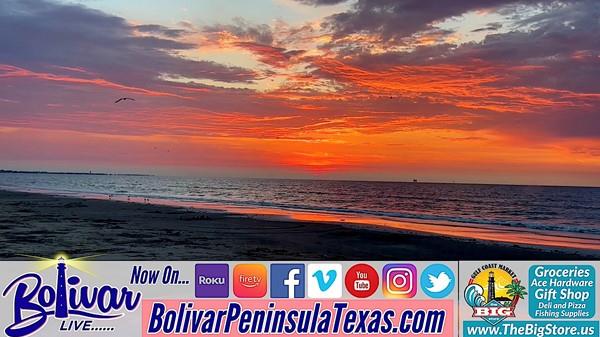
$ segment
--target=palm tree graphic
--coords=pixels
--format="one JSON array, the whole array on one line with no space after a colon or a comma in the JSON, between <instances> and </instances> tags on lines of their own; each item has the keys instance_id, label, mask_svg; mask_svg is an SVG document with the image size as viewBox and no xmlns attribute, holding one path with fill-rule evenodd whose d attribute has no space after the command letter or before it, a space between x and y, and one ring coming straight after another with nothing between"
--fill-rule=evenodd
<instances>
[{"instance_id":1,"label":"palm tree graphic","mask_svg":"<svg viewBox=\"0 0 600 337\"><path fill-rule=\"evenodd\" d=\"M508 285L504 287L509 290L507 292L508 295L513 297L512 301L511 302L510 307L514 309L516 306L520 298L524 299L527 294L526 290L525 292L525 287L521 285L521 281L519 280L512 280L512 282Z\"/></svg>"}]
</instances>

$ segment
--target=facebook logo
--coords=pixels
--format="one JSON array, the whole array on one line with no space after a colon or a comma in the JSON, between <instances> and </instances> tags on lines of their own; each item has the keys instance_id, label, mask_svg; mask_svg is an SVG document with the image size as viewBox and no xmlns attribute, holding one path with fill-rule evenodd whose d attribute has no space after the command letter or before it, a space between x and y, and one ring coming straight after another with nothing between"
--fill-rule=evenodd
<instances>
[{"instance_id":1,"label":"facebook logo","mask_svg":"<svg viewBox=\"0 0 600 337\"><path fill-rule=\"evenodd\" d=\"M305 298L305 268L304 264L271 264L270 270L271 280L270 284L271 298Z\"/></svg>"}]
</instances>

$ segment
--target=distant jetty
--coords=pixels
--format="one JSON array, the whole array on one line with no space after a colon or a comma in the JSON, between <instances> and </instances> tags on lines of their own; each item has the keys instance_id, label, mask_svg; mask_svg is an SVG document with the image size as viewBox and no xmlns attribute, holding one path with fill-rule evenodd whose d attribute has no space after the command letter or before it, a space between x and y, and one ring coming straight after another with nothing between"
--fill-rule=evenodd
<instances>
[{"instance_id":1,"label":"distant jetty","mask_svg":"<svg viewBox=\"0 0 600 337\"><path fill-rule=\"evenodd\" d=\"M44 174L67 175L86 175L109 176L152 176L148 174L122 173L114 173L92 172L93 171L85 172L66 172L56 171L58 172L50 171L37 171L15 170L5 170L0 170L0 174L6 173L19 174Z\"/></svg>"}]
</instances>

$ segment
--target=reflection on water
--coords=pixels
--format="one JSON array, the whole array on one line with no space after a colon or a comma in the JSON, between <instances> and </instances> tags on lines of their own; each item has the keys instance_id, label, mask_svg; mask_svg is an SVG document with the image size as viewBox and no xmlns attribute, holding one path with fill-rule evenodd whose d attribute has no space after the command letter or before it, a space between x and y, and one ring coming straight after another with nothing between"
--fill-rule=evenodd
<instances>
[{"instance_id":1,"label":"reflection on water","mask_svg":"<svg viewBox=\"0 0 600 337\"><path fill-rule=\"evenodd\" d=\"M202 207L215 207L243 213L290 217L298 220L339 221L391 227L449 235L522 243L528 243L535 239L540 244L574 247L597 248L600 234L600 188L450 184L364 182L336 181L250 179L212 179L150 176L27 174L2 173L0 177L0 185L17 189L39 189L104 197L110 193L116 198L151 198L153 202Z\"/></svg>"}]
</instances>

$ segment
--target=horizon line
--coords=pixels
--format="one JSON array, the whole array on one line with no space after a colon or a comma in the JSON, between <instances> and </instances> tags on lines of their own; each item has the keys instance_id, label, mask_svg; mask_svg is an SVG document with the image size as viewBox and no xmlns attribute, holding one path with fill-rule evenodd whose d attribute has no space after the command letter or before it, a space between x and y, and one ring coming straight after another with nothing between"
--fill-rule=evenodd
<instances>
[{"instance_id":1,"label":"horizon line","mask_svg":"<svg viewBox=\"0 0 600 337\"><path fill-rule=\"evenodd\" d=\"M358 182L387 183L425 184L442 184L465 185L481 185L510 186L535 187L578 188L600 188L600 185L559 185L537 184L501 183L485 182L444 181L423 181L416 179L412 180L388 180L346 179L310 178L304 178L300 177L294 178L272 177L274 178L264 177L248 176L244 177L240 176L205 176L183 175L150 174L140 173L119 173L84 171L60 171L38 170L22 170L0 169L0 174L12 173L19 174L38 174L77 175L121 176L140 176L177 177L201 178L206 179L244 179L267 180L285 180L308 181Z\"/></svg>"}]
</instances>

